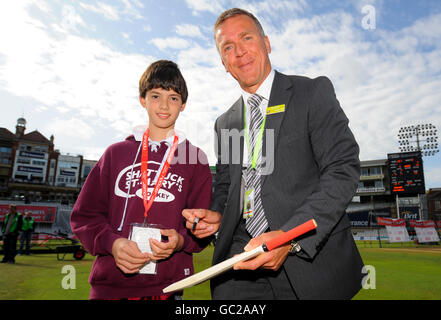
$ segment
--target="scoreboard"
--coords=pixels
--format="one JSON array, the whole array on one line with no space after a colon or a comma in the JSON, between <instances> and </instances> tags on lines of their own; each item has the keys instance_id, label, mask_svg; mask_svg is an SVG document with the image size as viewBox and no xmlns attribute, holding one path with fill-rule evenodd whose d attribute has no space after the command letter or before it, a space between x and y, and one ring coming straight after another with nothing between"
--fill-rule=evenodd
<instances>
[{"instance_id":1,"label":"scoreboard","mask_svg":"<svg viewBox=\"0 0 441 320\"><path fill-rule=\"evenodd\" d=\"M416 152L412 152L388 154L388 166L390 181L390 189L392 194L401 194L405 195L420 194L425 194L425 187L422 156L420 151Z\"/></svg>"}]
</instances>

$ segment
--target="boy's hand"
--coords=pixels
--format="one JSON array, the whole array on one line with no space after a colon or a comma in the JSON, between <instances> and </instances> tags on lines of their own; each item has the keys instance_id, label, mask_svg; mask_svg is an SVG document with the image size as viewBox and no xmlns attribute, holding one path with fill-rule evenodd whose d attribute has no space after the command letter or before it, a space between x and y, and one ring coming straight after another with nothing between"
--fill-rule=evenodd
<instances>
[{"instance_id":1,"label":"boy's hand","mask_svg":"<svg viewBox=\"0 0 441 320\"><path fill-rule=\"evenodd\" d=\"M186 227L198 238L204 238L212 235L217 232L220 226L222 215L218 212L205 209L184 209L182 212L183 217L186 219ZM193 225L196 218L199 218L199 221L196 225L193 231Z\"/></svg>"},{"instance_id":2,"label":"boy's hand","mask_svg":"<svg viewBox=\"0 0 441 320\"><path fill-rule=\"evenodd\" d=\"M136 243L132 241L125 238L119 238L113 242L112 249L112 253L116 263L117 267L121 269L125 273L134 273L138 272L140 268L150 260L150 258L147 253L142 253L139 249Z\"/></svg>"},{"instance_id":3,"label":"boy's hand","mask_svg":"<svg viewBox=\"0 0 441 320\"><path fill-rule=\"evenodd\" d=\"M182 249L184 242L183 236L179 234L176 230L172 229L160 229L161 235L168 236L168 242L161 242L154 239L149 239L150 245L153 253L148 255L151 260L160 260L165 259L172 255L176 251L178 251Z\"/></svg>"}]
</instances>

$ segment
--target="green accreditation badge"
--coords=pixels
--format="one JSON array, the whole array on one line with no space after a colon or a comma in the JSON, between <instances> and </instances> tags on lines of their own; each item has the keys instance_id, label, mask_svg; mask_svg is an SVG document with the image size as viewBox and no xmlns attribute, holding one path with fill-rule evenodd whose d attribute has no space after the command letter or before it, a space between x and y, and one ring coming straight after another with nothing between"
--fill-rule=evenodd
<instances>
[{"instance_id":1,"label":"green accreditation badge","mask_svg":"<svg viewBox=\"0 0 441 320\"><path fill-rule=\"evenodd\" d=\"M244 200L244 205L243 218L245 219L250 218L253 216L254 208L254 189L249 189L245 191Z\"/></svg>"},{"instance_id":2,"label":"green accreditation badge","mask_svg":"<svg viewBox=\"0 0 441 320\"><path fill-rule=\"evenodd\" d=\"M281 104L283 105L272 106L267 108L266 113L266 115L269 115L278 113L285 112L285 104Z\"/></svg>"}]
</instances>

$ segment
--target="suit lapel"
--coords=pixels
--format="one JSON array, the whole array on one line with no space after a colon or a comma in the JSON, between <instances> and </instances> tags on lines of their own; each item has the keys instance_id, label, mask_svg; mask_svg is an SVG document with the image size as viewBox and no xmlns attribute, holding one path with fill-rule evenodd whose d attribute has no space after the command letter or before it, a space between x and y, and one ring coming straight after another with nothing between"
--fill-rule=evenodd
<instances>
[{"instance_id":1,"label":"suit lapel","mask_svg":"<svg viewBox=\"0 0 441 320\"><path fill-rule=\"evenodd\" d=\"M265 154L267 149L267 143L271 143L268 146L270 149L269 153L273 155L273 157L267 157L265 167L270 168L274 168L274 157L281 125L288 108L290 99L293 92L293 90L291 90L292 84L288 77L276 71L271 90L268 107L271 107L281 105L285 105L285 111L266 115L265 132L263 136L262 152ZM267 134L267 129L273 130L274 136L274 141L267 141ZM262 175L262 185L263 185L269 173ZM271 134L269 134L268 138L271 138Z\"/></svg>"},{"instance_id":2,"label":"suit lapel","mask_svg":"<svg viewBox=\"0 0 441 320\"><path fill-rule=\"evenodd\" d=\"M233 105L230 110L229 115L229 126L228 124L229 129L236 129L240 131L243 130L244 126L243 111L243 100L241 96Z\"/></svg>"},{"instance_id":3,"label":"suit lapel","mask_svg":"<svg viewBox=\"0 0 441 320\"><path fill-rule=\"evenodd\" d=\"M229 165L230 177L230 181L234 196L232 197L234 205L239 211L240 205L240 201L242 173L242 169L244 146L244 142L243 135L241 135L240 142L240 150L234 150L233 145L235 143L229 143L230 161L233 162ZM240 133L243 133L244 125L244 117L243 100L241 96L235 103L230 110L228 120L227 129L232 130L236 130ZM223 218L226 219L232 219L234 226L240 221L241 214L234 214L234 215ZM239 160L237 153L239 151Z\"/></svg>"},{"instance_id":4,"label":"suit lapel","mask_svg":"<svg viewBox=\"0 0 441 320\"><path fill-rule=\"evenodd\" d=\"M230 111L229 116L228 129L233 130L231 129L236 129L240 133L242 133L244 128L244 121L243 112L244 114L243 105L243 100L241 96L233 105ZM234 170L230 172L233 177L237 167L241 168L242 167L244 147L244 139L240 138L240 148L239 152L240 166L231 166L229 167ZM233 150L230 145L230 150L232 159L237 159L237 154L234 153L238 150ZM234 161L233 164L237 164L237 161Z\"/></svg>"}]
</instances>

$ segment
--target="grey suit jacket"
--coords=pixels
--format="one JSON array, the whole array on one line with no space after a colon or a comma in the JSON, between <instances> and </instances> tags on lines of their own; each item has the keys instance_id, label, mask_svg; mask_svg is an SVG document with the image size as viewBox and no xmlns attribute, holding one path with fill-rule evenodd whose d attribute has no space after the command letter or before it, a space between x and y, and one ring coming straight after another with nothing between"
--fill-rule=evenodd
<instances>
[{"instance_id":1,"label":"grey suit jacket","mask_svg":"<svg viewBox=\"0 0 441 320\"><path fill-rule=\"evenodd\" d=\"M302 299L349 299L361 289L363 263L353 239L345 209L355 193L359 180L359 148L348 126L348 121L336 98L332 84L325 76L314 79L297 76L289 76L276 72L268 106L285 105L285 111L267 115L265 130L271 134L264 134L262 151L268 160L266 167L272 169L270 173L262 176L261 199L271 230L288 230L312 218L317 221L318 229L298 240L303 250L295 255L289 255L283 264L298 297ZM213 256L213 265L222 261L229 255L233 233L241 218L241 201L240 197L243 147L244 140L236 141L231 133L243 131L243 101L241 97L232 107L218 118L215 125L217 137L216 149L218 160L216 167L215 187L211 209L222 213L222 219ZM216 290L216 279L212 279L212 290Z\"/></svg>"}]
</instances>

